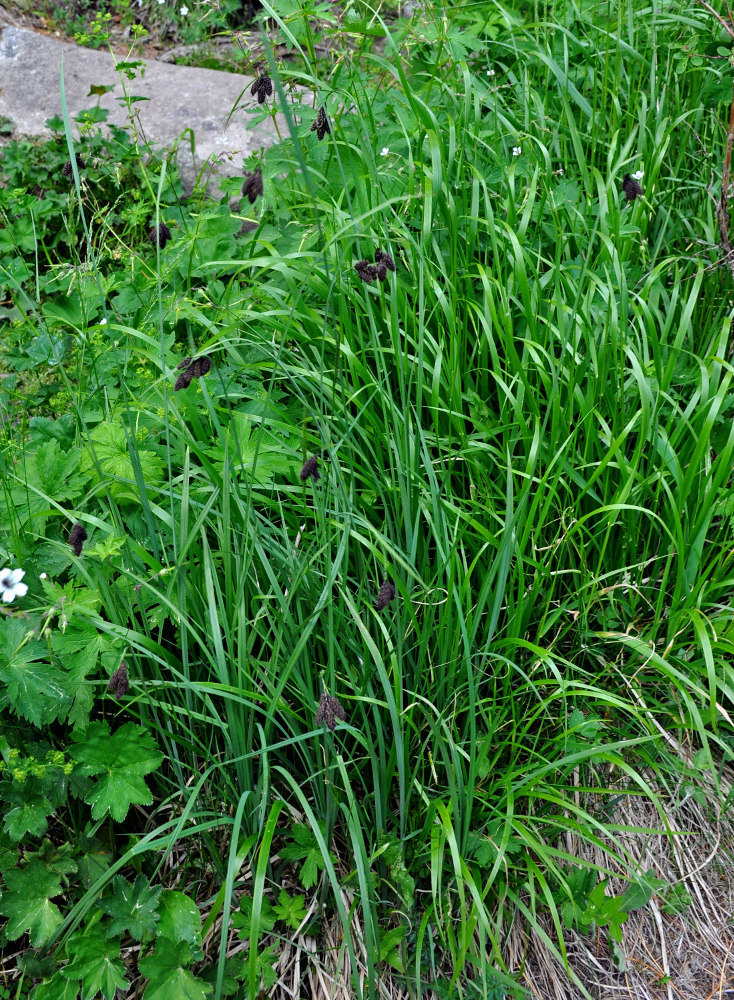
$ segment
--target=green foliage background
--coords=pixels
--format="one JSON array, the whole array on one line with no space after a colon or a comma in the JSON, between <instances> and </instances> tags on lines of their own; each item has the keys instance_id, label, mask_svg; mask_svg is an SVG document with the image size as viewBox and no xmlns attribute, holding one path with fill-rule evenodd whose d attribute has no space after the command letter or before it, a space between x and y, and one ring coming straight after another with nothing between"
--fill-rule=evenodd
<instances>
[{"instance_id":1,"label":"green foliage background","mask_svg":"<svg viewBox=\"0 0 734 1000\"><path fill-rule=\"evenodd\" d=\"M343 14L294 2L265 8L294 60L268 63L276 94L252 116L285 112L283 140L242 168L262 170L264 197L231 207L243 178L225 184L221 203L184 197L173 157L143 149L94 108L80 118L82 165L71 166L71 122L59 118L52 144L12 143L2 151L0 290L6 333L0 355L0 557L25 571L30 593L0 616L3 943L25 949L17 996L108 998L145 979L145 999L259 994L274 987L282 944L339 925L356 992L375 997L380 976L448 996L522 995L502 952L508 925L552 915L561 956L564 927L605 927L618 944L626 914L664 887L632 864L615 837L614 796L630 788L659 802L675 786L696 792L730 754L732 452L729 274L719 264L715 206L706 192L720 162L730 83L730 48L703 10L593 2L573 5L469 4L421 10L388 26L362 3ZM595 872L565 851L566 830L604 847L609 868ZM393 255L397 271L365 284L353 267L379 250ZM347 717L333 732L315 721L323 692L339 698ZM211 372L174 392L182 357L209 357ZM640 170L644 196L627 203L620 182ZM130 690L115 700L106 684L124 662ZM163 220L173 233L165 247L152 246L146 230ZM621 897L606 892L607 877L624 871L631 885ZM78 521L89 535L78 558L66 540ZM385 610L374 607L383 580L397 591ZM299 479L307 457L318 456L320 479ZM311 127L323 107L331 125L322 142ZM324 38L332 55L314 58Z\"/></svg>"}]
</instances>

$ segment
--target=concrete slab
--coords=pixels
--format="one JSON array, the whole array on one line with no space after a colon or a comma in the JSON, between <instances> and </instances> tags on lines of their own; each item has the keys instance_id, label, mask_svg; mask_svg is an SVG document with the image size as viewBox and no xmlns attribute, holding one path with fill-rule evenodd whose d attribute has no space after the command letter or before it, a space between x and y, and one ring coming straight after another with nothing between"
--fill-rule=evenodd
<instances>
[{"instance_id":1,"label":"concrete slab","mask_svg":"<svg viewBox=\"0 0 734 1000\"><path fill-rule=\"evenodd\" d=\"M278 140L272 119L253 127L245 110L238 110L227 124L227 117L238 102L245 107L256 107L256 98L249 94L252 77L226 72L165 64L154 60L144 60L145 74L125 84L129 94L148 99L134 104L136 127L154 146L169 147L189 127L195 135L195 161L191 156L187 138L179 144L179 167L185 182L191 187L202 165L209 157L217 157L215 172L228 177L242 173L242 158ZM60 91L60 67L63 59L66 100L71 118L97 103L97 97L90 94L90 85L115 87L99 99L101 106L111 110L107 121L124 126L129 124L127 109L115 100L124 94L115 64L124 58L105 51L88 49L15 26L7 26L0 31L0 115L12 119L16 136L48 137L51 133L44 120L61 114ZM287 134L285 119L279 115L279 128Z\"/></svg>"}]
</instances>

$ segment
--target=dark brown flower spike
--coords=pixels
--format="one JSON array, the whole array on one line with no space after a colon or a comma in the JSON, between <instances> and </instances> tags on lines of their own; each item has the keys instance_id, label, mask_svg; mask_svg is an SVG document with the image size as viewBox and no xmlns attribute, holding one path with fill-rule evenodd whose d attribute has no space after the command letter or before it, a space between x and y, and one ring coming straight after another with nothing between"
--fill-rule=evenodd
<instances>
[{"instance_id":1,"label":"dark brown flower spike","mask_svg":"<svg viewBox=\"0 0 734 1000\"><path fill-rule=\"evenodd\" d=\"M630 202L643 195L643 190L638 180L629 174L626 174L623 179L622 184L623 191L628 202Z\"/></svg>"},{"instance_id":2,"label":"dark brown flower spike","mask_svg":"<svg viewBox=\"0 0 734 1000\"><path fill-rule=\"evenodd\" d=\"M363 282L374 282L378 277L378 266L375 265L366 260L361 260L355 265L355 269L358 275Z\"/></svg>"},{"instance_id":3,"label":"dark brown flower spike","mask_svg":"<svg viewBox=\"0 0 734 1000\"><path fill-rule=\"evenodd\" d=\"M305 483L310 477L316 482L320 477L320 472L318 468L318 458L315 456L310 456L303 465L300 471L300 480Z\"/></svg>"},{"instance_id":4,"label":"dark brown flower spike","mask_svg":"<svg viewBox=\"0 0 734 1000\"><path fill-rule=\"evenodd\" d=\"M320 699L319 707L316 713L315 719L316 725L325 725L332 731L336 728L337 720L345 720L345 710L337 699L326 692L323 692Z\"/></svg>"},{"instance_id":5,"label":"dark brown flower spike","mask_svg":"<svg viewBox=\"0 0 734 1000\"><path fill-rule=\"evenodd\" d=\"M184 368L185 362L187 366L178 377L174 386L174 392L187 388L194 378L199 378L207 374L210 370L212 366L211 359L207 356L202 356L193 360L190 358L186 358L177 366L177 370Z\"/></svg>"},{"instance_id":6,"label":"dark brown flower spike","mask_svg":"<svg viewBox=\"0 0 734 1000\"><path fill-rule=\"evenodd\" d=\"M73 169L71 161L66 161L62 169L63 176L68 177L73 174ZM86 169L86 163L80 154L76 153L75 157L78 170Z\"/></svg>"},{"instance_id":7,"label":"dark brown flower spike","mask_svg":"<svg viewBox=\"0 0 734 1000\"><path fill-rule=\"evenodd\" d=\"M201 357L194 359L186 371L186 374L193 378L199 378L205 375L211 370L212 364L211 359L207 356L201 356Z\"/></svg>"},{"instance_id":8,"label":"dark brown flower spike","mask_svg":"<svg viewBox=\"0 0 734 1000\"><path fill-rule=\"evenodd\" d=\"M316 118L311 126L311 131L316 131L319 141L323 139L324 135L331 132L328 120L324 108L321 107Z\"/></svg>"},{"instance_id":9,"label":"dark brown flower spike","mask_svg":"<svg viewBox=\"0 0 734 1000\"><path fill-rule=\"evenodd\" d=\"M129 689L128 672L126 662L122 660L119 667L111 676L108 685L108 692L114 694L115 698L119 700L123 697L128 694Z\"/></svg>"},{"instance_id":10,"label":"dark brown flower spike","mask_svg":"<svg viewBox=\"0 0 734 1000\"><path fill-rule=\"evenodd\" d=\"M252 173L247 175L242 187L242 193L253 205L258 196L263 196L263 182L261 170L257 169Z\"/></svg>"},{"instance_id":11,"label":"dark brown flower spike","mask_svg":"<svg viewBox=\"0 0 734 1000\"><path fill-rule=\"evenodd\" d=\"M262 104L266 98L272 95L273 91L272 81L267 73L264 73L254 81L250 89L250 94L257 97L258 103Z\"/></svg>"},{"instance_id":12,"label":"dark brown flower spike","mask_svg":"<svg viewBox=\"0 0 734 1000\"><path fill-rule=\"evenodd\" d=\"M177 370L185 370L191 365L192 361L192 357L187 357L182 359L177 366Z\"/></svg>"},{"instance_id":13,"label":"dark brown flower spike","mask_svg":"<svg viewBox=\"0 0 734 1000\"><path fill-rule=\"evenodd\" d=\"M384 252L378 248L375 251L375 261L378 266L383 265L385 269L390 271L395 272L396 268L394 260L388 253Z\"/></svg>"},{"instance_id":14,"label":"dark brown flower spike","mask_svg":"<svg viewBox=\"0 0 734 1000\"><path fill-rule=\"evenodd\" d=\"M69 535L68 541L77 557L81 555L84 543L88 537L87 532L83 524L77 522L72 529Z\"/></svg>"},{"instance_id":15,"label":"dark brown flower spike","mask_svg":"<svg viewBox=\"0 0 734 1000\"><path fill-rule=\"evenodd\" d=\"M162 250L171 238L171 234L170 230L165 223L161 223L156 227L155 225L151 226L148 232L149 239L153 246L158 246Z\"/></svg>"},{"instance_id":16,"label":"dark brown flower spike","mask_svg":"<svg viewBox=\"0 0 734 1000\"><path fill-rule=\"evenodd\" d=\"M386 580L382 583L377 596L375 607L377 611L382 611L395 599L396 593L394 585L389 581Z\"/></svg>"}]
</instances>

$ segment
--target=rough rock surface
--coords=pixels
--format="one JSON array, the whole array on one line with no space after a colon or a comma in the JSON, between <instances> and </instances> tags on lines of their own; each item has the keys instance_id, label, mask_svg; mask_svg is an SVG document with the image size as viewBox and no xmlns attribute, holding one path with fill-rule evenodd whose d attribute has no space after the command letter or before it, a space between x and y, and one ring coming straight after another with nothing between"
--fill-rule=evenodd
<instances>
[{"instance_id":1,"label":"rough rock surface","mask_svg":"<svg viewBox=\"0 0 734 1000\"><path fill-rule=\"evenodd\" d=\"M257 107L256 99L248 93L253 78L233 73L165 64L154 60L140 60L145 66L144 75L123 83L128 94L147 99L133 104L136 130L156 147L172 146L180 137L178 160L184 183L191 187L204 162L216 158L215 172L227 176L242 174L242 159L278 138L271 118L254 127L245 109ZM110 110L108 122L124 126L130 124L127 108L119 103L124 88L115 65L124 58L106 51L88 49L12 25L0 30L0 116L13 120L14 136L49 137L45 120L61 113L60 74L63 59L64 86L70 118L97 103ZM91 85L115 87L99 98L89 93ZM191 154L187 129L193 130L195 141L194 159ZM278 126L287 131L281 115Z\"/></svg>"}]
</instances>

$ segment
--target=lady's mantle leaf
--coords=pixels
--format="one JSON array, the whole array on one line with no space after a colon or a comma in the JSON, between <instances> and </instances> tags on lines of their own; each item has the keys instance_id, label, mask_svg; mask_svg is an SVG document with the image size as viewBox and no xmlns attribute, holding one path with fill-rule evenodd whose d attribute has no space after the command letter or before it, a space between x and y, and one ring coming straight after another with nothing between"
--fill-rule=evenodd
<instances>
[{"instance_id":1,"label":"lady's mantle leaf","mask_svg":"<svg viewBox=\"0 0 734 1000\"><path fill-rule=\"evenodd\" d=\"M66 952L72 959L61 972L66 979L81 981L82 987L82 1000L90 1000L97 997L100 992L108 1000L113 1000L117 990L124 991L128 985L124 965L120 958L120 938L110 940L99 925L95 925L73 935L66 944Z\"/></svg>"},{"instance_id":2,"label":"lady's mantle leaf","mask_svg":"<svg viewBox=\"0 0 734 1000\"><path fill-rule=\"evenodd\" d=\"M100 901L98 905L112 920L108 928L108 935L113 936L128 931L136 940L140 940L147 934L153 934L156 929L156 924L159 918L157 910L159 897L162 890L162 886L152 887L143 875L138 875L133 886L122 875L113 879L113 895Z\"/></svg>"},{"instance_id":3,"label":"lady's mantle leaf","mask_svg":"<svg viewBox=\"0 0 734 1000\"><path fill-rule=\"evenodd\" d=\"M65 688L65 677L62 671L44 661L48 658L48 646L28 636L28 625L22 619L0 619L0 709L8 704L14 713L26 719L36 727L59 718L65 718L71 700Z\"/></svg>"},{"instance_id":4,"label":"lady's mantle leaf","mask_svg":"<svg viewBox=\"0 0 734 1000\"><path fill-rule=\"evenodd\" d=\"M57 906L49 901L61 893L61 878L39 861L33 861L24 868L11 869L5 873L6 890L0 902L0 914L9 918L5 931L9 940L15 940L28 931L32 947L39 947L47 942L63 920Z\"/></svg>"},{"instance_id":5,"label":"lady's mantle leaf","mask_svg":"<svg viewBox=\"0 0 734 1000\"><path fill-rule=\"evenodd\" d=\"M202 929L201 916L198 908L191 898L182 892L171 890L166 890L161 894L159 910L160 921L156 929L157 934L175 941L185 941L197 946L201 944L201 935Z\"/></svg>"},{"instance_id":6,"label":"lady's mantle leaf","mask_svg":"<svg viewBox=\"0 0 734 1000\"><path fill-rule=\"evenodd\" d=\"M92 432L90 449L84 453L82 464L82 472L90 471L95 468L95 457L104 473L113 479L110 488L112 495L118 498L138 499L134 467L129 451L128 439L122 426L118 423L102 423ZM147 487L153 487L161 482L164 470L164 462L155 452L138 448L137 453L143 480Z\"/></svg>"},{"instance_id":7,"label":"lady's mantle leaf","mask_svg":"<svg viewBox=\"0 0 734 1000\"><path fill-rule=\"evenodd\" d=\"M150 980L144 994L144 1000L203 1000L212 990L211 985L196 977L183 967L192 963L191 947L185 942L175 943L164 937L157 937L155 954L139 960L139 968L142 974Z\"/></svg>"},{"instance_id":8,"label":"lady's mantle leaf","mask_svg":"<svg viewBox=\"0 0 734 1000\"><path fill-rule=\"evenodd\" d=\"M82 773L92 776L101 775L86 800L92 806L92 816L96 821L109 812L113 819L119 822L124 820L131 804L152 804L152 795L143 777L157 768L163 760L163 755L156 749L152 737L141 728L130 722L111 735L107 722L96 721L92 723L84 733L73 733L73 738L79 741L79 747L75 754L77 760L82 766Z\"/></svg>"}]
</instances>

